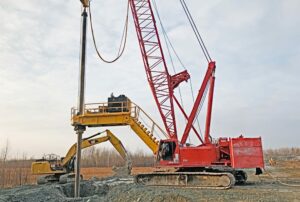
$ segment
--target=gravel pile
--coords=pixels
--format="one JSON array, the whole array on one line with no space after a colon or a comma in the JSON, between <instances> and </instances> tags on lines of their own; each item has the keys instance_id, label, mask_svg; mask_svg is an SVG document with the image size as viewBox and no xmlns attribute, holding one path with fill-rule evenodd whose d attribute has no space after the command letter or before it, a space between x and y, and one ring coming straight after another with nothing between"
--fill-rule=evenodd
<instances>
[{"instance_id":1,"label":"gravel pile","mask_svg":"<svg viewBox=\"0 0 300 202\"><path fill-rule=\"evenodd\" d=\"M58 202L72 201L93 202L103 201L122 202L140 202L144 201L161 202L176 202L199 201L212 201L216 202L221 201L270 201L274 202L289 201L299 201L300 197L299 187L289 187L274 183L274 181L268 178L263 179L255 176L249 173L249 182L242 186L235 186L234 188L227 190L215 190L195 189L176 187L147 187L134 184L133 177L112 177L100 180L101 179L94 178L90 180L81 182L81 197L77 199L73 199L74 187L74 183L60 184L29 185L6 189L0 189L0 202L45 202L43 201Z\"/></svg>"}]
</instances>

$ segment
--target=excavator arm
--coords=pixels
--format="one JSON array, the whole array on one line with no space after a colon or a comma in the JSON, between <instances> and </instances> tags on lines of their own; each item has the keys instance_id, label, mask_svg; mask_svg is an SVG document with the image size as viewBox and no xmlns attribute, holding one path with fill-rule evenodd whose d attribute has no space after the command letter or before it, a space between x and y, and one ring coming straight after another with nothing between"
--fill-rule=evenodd
<instances>
[{"instance_id":1,"label":"excavator arm","mask_svg":"<svg viewBox=\"0 0 300 202\"><path fill-rule=\"evenodd\" d=\"M109 140L109 137L107 136L103 136L105 137L100 137L92 139L87 139L83 140L81 144L81 148L84 149L95 145L100 143L105 142ZM70 161L76 154L76 144L73 144L62 161L62 166L63 166L67 165Z\"/></svg>"},{"instance_id":2,"label":"excavator arm","mask_svg":"<svg viewBox=\"0 0 300 202\"><path fill-rule=\"evenodd\" d=\"M31 168L31 170L32 174L41 175L49 174L56 175L61 175L70 172L70 169L67 169L67 167L72 160L76 154L76 144L73 144L68 151L66 155L61 161L57 159L56 160L50 159L44 159L38 160L32 163ZM83 149L88 148L100 143L108 141L110 141L110 142L120 155L126 162L127 165L131 165L131 161L126 150L120 140L109 130L105 130L104 132L101 132L86 138L82 140L81 147ZM106 136L96 137L104 133L106 133Z\"/></svg>"},{"instance_id":3,"label":"excavator arm","mask_svg":"<svg viewBox=\"0 0 300 202\"><path fill-rule=\"evenodd\" d=\"M121 141L109 130L105 130L107 136L92 138L99 135L103 133L98 133L87 138L83 139L82 143L81 144L81 148L84 149L95 145L103 142L110 141L110 142L124 160L128 159L127 151L125 149ZM77 144L73 144L62 161L62 166L66 166L75 155L76 153L76 148Z\"/></svg>"},{"instance_id":4,"label":"excavator arm","mask_svg":"<svg viewBox=\"0 0 300 202\"><path fill-rule=\"evenodd\" d=\"M106 130L107 136L110 139L108 139L113 146L117 151L123 159L128 160L129 160L129 156L121 141L109 130Z\"/></svg>"}]
</instances>

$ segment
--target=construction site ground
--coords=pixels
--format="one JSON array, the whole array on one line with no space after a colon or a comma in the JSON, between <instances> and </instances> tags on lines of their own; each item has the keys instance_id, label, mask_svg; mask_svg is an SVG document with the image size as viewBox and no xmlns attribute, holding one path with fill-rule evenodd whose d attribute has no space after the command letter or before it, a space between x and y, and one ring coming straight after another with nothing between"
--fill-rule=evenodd
<instances>
[{"instance_id":1,"label":"construction site ground","mask_svg":"<svg viewBox=\"0 0 300 202\"><path fill-rule=\"evenodd\" d=\"M31 185L27 185L11 188L0 189L0 202L14 202L18 201L27 202L52 201L60 202L65 201L118 201L126 202L151 201L155 202L166 201L174 202L197 201L276 201L280 202L285 201L300 201L300 160L290 161L279 162L275 165L266 167L267 172L259 177L255 176L252 170L247 171L248 175L248 182L244 185L236 186L228 190L218 190L166 187L147 187L134 184L132 176L112 176L113 172L111 168L87 168L83 169L83 174L85 179L81 184L81 198L75 199L73 197L74 188L73 183L61 184ZM151 171L153 168L133 168L133 174Z\"/></svg>"}]
</instances>

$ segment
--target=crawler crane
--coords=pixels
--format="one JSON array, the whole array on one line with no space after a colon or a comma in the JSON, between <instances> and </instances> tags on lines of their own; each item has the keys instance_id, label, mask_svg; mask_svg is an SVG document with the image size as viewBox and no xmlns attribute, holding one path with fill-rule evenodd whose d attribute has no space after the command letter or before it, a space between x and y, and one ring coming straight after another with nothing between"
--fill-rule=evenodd
<instances>
[{"instance_id":1,"label":"crawler crane","mask_svg":"<svg viewBox=\"0 0 300 202\"><path fill-rule=\"evenodd\" d=\"M161 43L151 2L150 0L129 0L141 52L149 84L157 106L167 132L168 138L160 141L157 154L157 167L170 167L177 168L177 172L140 174L136 176L136 182L141 184L150 185L174 185L192 187L203 187L228 188L236 183L244 183L247 178L246 173L239 169L248 168L257 168L258 174L264 166L262 148L261 138L245 138L241 136L237 138L220 138L215 142L212 141L210 132L212 107L214 91L216 62L212 61L200 36L205 56L208 62L208 67L189 116L185 111L173 92L183 81L187 81L191 78L189 74L186 70L173 75L169 74ZM204 99L206 90L208 90L208 99L206 120L204 137L203 140L193 125L199 111L200 106ZM184 117L188 121L180 140L177 130L177 126L175 114L175 105L177 106ZM187 141L192 129L202 144L195 146L190 145ZM181 1L194 29L196 29L195 25L184 1Z\"/></svg>"},{"instance_id":2,"label":"crawler crane","mask_svg":"<svg viewBox=\"0 0 300 202\"><path fill-rule=\"evenodd\" d=\"M83 114L78 115L78 109L72 109L72 125L76 126L80 125L84 126L93 127L125 125L130 125L135 132L153 152L156 156L156 166L159 168L171 168L177 170L174 172L159 172L139 174L135 176L136 183L144 185L175 186L220 189L226 189L231 187L237 183L244 183L247 179L247 174L241 169L255 168L257 175L261 173L264 166L262 146L261 138L246 138L242 136L234 138L223 137L213 141L210 132L215 79L216 62L212 60L206 48L184 1L180 0L183 6L203 51L208 63L207 69L190 113L188 114L176 97L174 91L182 82L190 80L190 74L185 70L170 76L167 66L152 6L153 1L147 0L129 0L129 5L131 9L140 49L149 85L165 128L166 138L162 138L158 141L153 138L153 128L158 126L154 122L148 131L139 120L139 114L140 108L129 101L122 101L118 105L117 110L111 110L117 107L109 104L111 102L97 106L93 108L86 104ZM201 132L194 127L194 123L204 102L206 95L206 91L208 93L207 102L207 110L204 135L200 136ZM176 106L180 114L187 120L182 134L178 133L175 110ZM195 145L186 142L192 132L194 133L201 143L200 145ZM163 135L164 131L159 134Z\"/></svg>"}]
</instances>

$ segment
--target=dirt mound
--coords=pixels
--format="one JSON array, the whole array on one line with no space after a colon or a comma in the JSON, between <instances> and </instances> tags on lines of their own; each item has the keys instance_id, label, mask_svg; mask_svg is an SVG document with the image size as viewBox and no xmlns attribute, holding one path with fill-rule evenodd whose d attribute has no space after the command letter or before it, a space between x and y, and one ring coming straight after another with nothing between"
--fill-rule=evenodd
<instances>
[{"instance_id":1,"label":"dirt mound","mask_svg":"<svg viewBox=\"0 0 300 202\"><path fill-rule=\"evenodd\" d=\"M0 201L3 202L11 201L15 202L22 201L30 201L34 202L47 201L56 201L60 202L61 201L65 201L66 196L59 190L59 188L54 185L50 185L50 186L45 185L43 186L23 186L11 189L5 189L0 191Z\"/></svg>"},{"instance_id":2,"label":"dirt mound","mask_svg":"<svg viewBox=\"0 0 300 202\"><path fill-rule=\"evenodd\" d=\"M80 184L80 197L90 197L95 195L100 196L106 195L108 191L108 186L104 184L98 185L91 181L84 181L84 182ZM70 183L56 187L59 188L61 192L62 193L67 197L74 197L74 183Z\"/></svg>"},{"instance_id":3,"label":"dirt mound","mask_svg":"<svg viewBox=\"0 0 300 202\"><path fill-rule=\"evenodd\" d=\"M112 169L114 173L114 176L119 177L127 177L131 175L132 167L132 162L130 160L126 160L125 165L121 167L116 167L114 165Z\"/></svg>"},{"instance_id":4,"label":"dirt mound","mask_svg":"<svg viewBox=\"0 0 300 202\"><path fill-rule=\"evenodd\" d=\"M100 181L97 183L91 180L89 181L82 181L80 185L80 199L74 199L74 183L69 183L61 185L62 184L53 184L22 186L14 188L0 190L0 202L32 202L53 201L57 202L72 201L87 201L94 198L98 199L108 194L109 188L109 183L105 183L105 181ZM114 181L118 181L117 177ZM112 185L114 186L113 182Z\"/></svg>"}]
</instances>

